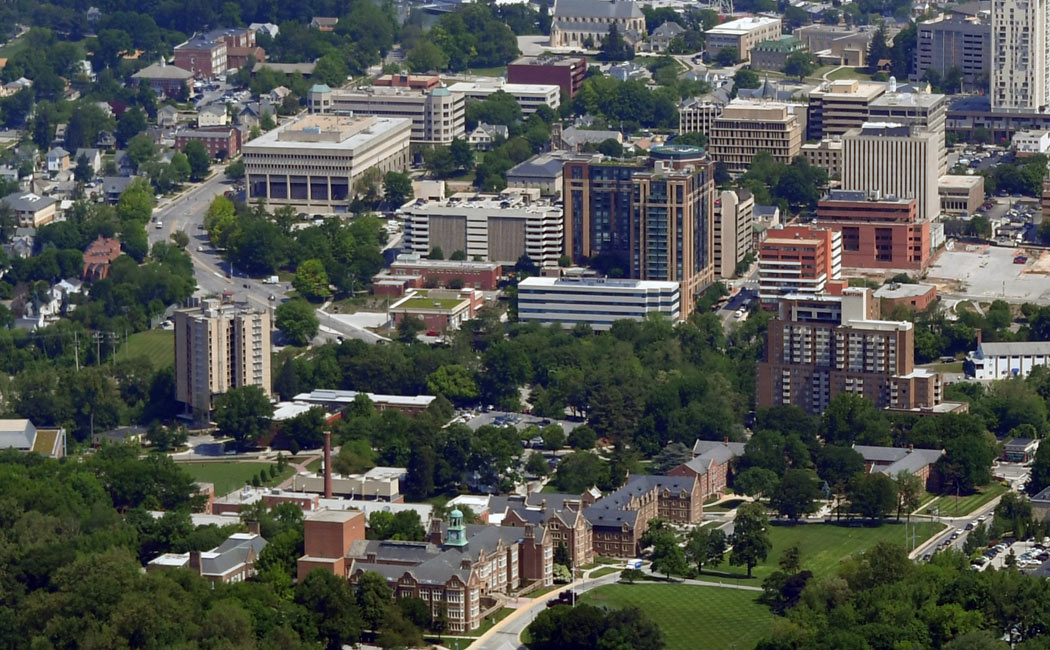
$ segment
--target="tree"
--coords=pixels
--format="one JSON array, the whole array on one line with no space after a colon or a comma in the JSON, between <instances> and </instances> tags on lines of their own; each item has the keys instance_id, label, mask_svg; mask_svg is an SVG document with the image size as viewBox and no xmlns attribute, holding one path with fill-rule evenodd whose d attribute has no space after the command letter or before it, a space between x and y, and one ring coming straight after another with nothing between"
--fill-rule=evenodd
<instances>
[{"instance_id":1,"label":"tree","mask_svg":"<svg viewBox=\"0 0 1050 650\"><path fill-rule=\"evenodd\" d=\"M411 343L415 341L420 333L426 330L426 326L422 320L418 317L409 315L405 315L399 320L397 328L397 339L403 343Z\"/></svg>"},{"instance_id":2,"label":"tree","mask_svg":"<svg viewBox=\"0 0 1050 650\"><path fill-rule=\"evenodd\" d=\"M308 259L299 264L292 284L296 291L306 299L315 302L320 302L326 299L331 295L328 276L322 261L318 259Z\"/></svg>"},{"instance_id":3,"label":"tree","mask_svg":"<svg viewBox=\"0 0 1050 650\"><path fill-rule=\"evenodd\" d=\"M91 179L94 174L94 170L85 154L81 154L76 161L76 166L74 170L74 177L77 182L82 183L86 182Z\"/></svg>"},{"instance_id":4,"label":"tree","mask_svg":"<svg viewBox=\"0 0 1050 650\"><path fill-rule=\"evenodd\" d=\"M565 446L566 440L566 436L562 427L558 423L553 423L545 426L540 433L545 449L552 450L558 450Z\"/></svg>"},{"instance_id":5,"label":"tree","mask_svg":"<svg viewBox=\"0 0 1050 650\"><path fill-rule=\"evenodd\" d=\"M739 507L734 522L734 532L732 536L732 551L730 557L730 564L734 566L747 566L748 577L752 577L752 569L760 562L765 560L772 546L767 529L769 523L763 506L756 502L750 502Z\"/></svg>"},{"instance_id":6,"label":"tree","mask_svg":"<svg viewBox=\"0 0 1050 650\"><path fill-rule=\"evenodd\" d=\"M1034 496L1048 487L1050 487L1050 443L1046 444L1040 444L1034 457L1030 473L1028 482L1025 487L1027 493Z\"/></svg>"},{"instance_id":7,"label":"tree","mask_svg":"<svg viewBox=\"0 0 1050 650\"><path fill-rule=\"evenodd\" d=\"M697 570L700 575L705 565L717 565L721 563L726 551L727 542L725 532L718 528L695 526L688 535L684 551L688 560L697 566Z\"/></svg>"},{"instance_id":8,"label":"tree","mask_svg":"<svg viewBox=\"0 0 1050 650\"><path fill-rule=\"evenodd\" d=\"M936 466L941 476L945 488L960 493L972 493L978 486L988 484L991 479L991 465L997 455L995 439L988 433L969 432L944 441L945 455L941 457Z\"/></svg>"},{"instance_id":9,"label":"tree","mask_svg":"<svg viewBox=\"0 0 1050 650\"><path fill-rule=\"evenodd\" d=\"M369 571L362 574L357 584L356 595L357 603L365 626L374 630L378 629L388 608L390 608L393 594L386 581L380 574Z\"/></svg>"},{"instance_id":10,"label":"tree","mask_svg":"<svg viewBox=\"0 0 1050 650\"><path fill-rule=\"evenodd\" d=\"M886 517L895 507L897 500L896 490L893 479L882 473L858 474L851 480L847 489L847 497L850 502L852 510L869 519L880 520Z\"/></svg>"},{"instance_id":11,"label":"tree","mask_svg":"<svg viewBox=\"0 0 1050 650\"><path fill-rule=\"evenodd\" d=\"M920 477L907 471L902 471L894 478L897 497L897 519L900 519L902 511L907 513L909 520L912 512L920 505L925 489L925 485Z\"/></svg>"},{"instance_id":12,"label":"tree","mask_svg":"<svg viewBox=\"0 0 1050 650\"><path fill-rule=\"evenodd\" d=\"M723 47L718 53L715 58L716 62L719 67L728 67L737 63L740 58L737 48L733 47Z\"/></svg>"},{"instance_id":13,"label":"tree","mask_svg":"<svg viewBox=\"0 0 1050 650\"><path fill-rule=\"evenodd\" d=\"M388 171L384 178L384 197L387 202L393 205L400 206L413 198L412 180L407 174L394 171Z\"/></svg>"},{"instance_id":14,"label":"tree","mask_svg":"<svg viewBox=\"0 0 1050 650\"><path fill-rule=\"evenodd\" d=\"M668 528L659 532L653 540L653 550L651 555L653 572L664 573L669 581L672 574L679 575L684 573L687 566L683 549L679 546L677 538L673 531Z\"/></svg>"},{"instance_id":15,"label":"tree","mask_svg":"<svg viewBox=\"0 0 1050 650\"><path fill-rule=\"evenodd\" d=\"M417 73L430 72L442 72L448 67L448 57L443 50L428 39L420 39L415 46L411 49L406 57L406 62L410 70Z\"/></svg>"},{"instance_id":16,"label":"tree","mask_svg":"<svg viewBox=\"0 0 1050 650\"><path fill-rule=\"evenodd\" d=\"M890 54L890 50L887 44L887 36L885 24L880 24L878 28L873 35L869 47L868 55L869 71L873 73L876 72L879 61L889 58Z\"/></svg>"},{"instance_id":17,"label":"tree","mask_svg":"<svg viewBox=\"0 0 1050 650\"><path fill-rule=\"evenodd\" d=\"M137 169L147 162L152 160L156 154L156 146L153 142L153 140L147 133L140 133L128 142L127 151L127 155Z\"/></svg>"},{"instance_id":18,"label":"tree","mask_svg":"<svg viewBox=\"0 0 1050 650\"><path fill-rule=\"evenodd\" d=\"M282 303L275 311L275 325L292 345L303 346L307 345L312 338L317 335L319 328L319 321L313 307L303 299L293 299Z\"/></svg>"},{"instance_id":19,"label":"tree","mask_svg":"<svg viewBox=\"0 0 1050 650\"><path fill-rule=\"evenodd\" d=\"M797 522L802 515L812 513L817 510L817 501L821 495L817 479L812 470L794 469L788 469L781 479L777 487L770 496L770 506L776 510L781 516L789 518Z\"/></svg>"},{"instance_id":20,"label":"tree","mask_svg":"<svg viewBox=\"0 0 1050 650\"><path fill-rule=\"evenodd\" d=\"M580 450L588 450L593 448L596 442L597 436L593 429L585 425L574 427L574 429L569 433L568 439L568 443L573 449Z\"/></svg>"},{"instance_id":21,"label":"tree","mask_svg":"<svg viewBox=\"0 0 1050 650\"><path fill-rule=\"evenodd\" d=\"M238 159L228 164L225 170L225 175L228 179L235 180L242 180L245 176L245 167L242 159Z\"/></svg>"},{"instance_id":22,"label":"tree","mask_svg":"<svg viewBox=\"0 0 1050 650\"><path fill-rule=\"evenodd\" d=\"M427 259L432 260L444 260L444 255L443 250L438 246L433 246L427 256Z\"/></svg>"},{"instance_id":23,"label":"tree","mask_svg":"<svg viewBox=\"0 0 1050 650\"><path fill-rule=\"evenodd\" d=\"M139 107L132 107L125 111L120 117L117 122L117 126L114 135L117 141L118 146L123 147L127 146L131 139L145 131L148 125L145 113Z\"/></svg>"},{"instance_id":24,"label":"tree","mask_svg":"<svg viewBox=\"0 0 1050 650\"><path fill-rule=\"evenodd\" d=\"M424 161L424 167L431 176L440 179L446 178L452 175L457 169L456 163L450 148L442 146L437 146L424 151L423 155Z\"/></svg>"},{"instance_id":25,"label":"tree","mask_svg":"<svg viewBox=\"0 0 1050 650\"><path fill-rule=\"evenodd\" d=\"M188 180L191 173L191 169L186 155L180 152L177 152L172 155L168 168L171 178L177 183L182 183Z\"/></svg>"},{"instance_id":26,"label":"tree","mask_svg":"<svg viewBox=\"0 0 1050 650\"><path fill-rule=\"evenodd\" d=\"M651 470L654 474L661 475L665 475L671 470L687 462L692 459L692 453L690 449L684 445L678 442L672 442L661 450L653 459Z\"/></svg>"},{"instance_id":27,"label":"tree","mask_svg":"<svg viewBox=\"0 0 1050 650\"><path fill-rule=\"evenodd\" d=\"M845 446L828 444L821 447L816 453L815 462L818 476L826 482L834 490L841 492L850 479L855 475L865 470L865 462L863 456L851 447Z\"/></svg>"},{"instance_id":28,"label":"tree","mask_svg":"<svg viewBox=\"0 0 1050 650\"><path fill-rule=\"evenodd\" d=\"M550 468L547 461L541 452L534 452L530 454L525 466L525 470L529 474L540 477L544 477L549 474Z\"/></svg>"},{"instance_id":29,"label":"tree","mask_svg":"<svg viewBox=\"0 0 1050 650\"><path fill-rule=\"evenodd\" d=\"M467 402L476 400L479 395L479 390L473 374L469 369L461 365L443 365L426 377L426 384L430 391L441 394L453 402Z\"/></svg>"},{"instance_id":30,"label":"tree","mask_svg":"<svg viewBox=\"0 0 1050 650\"><path fill-rule=\"evenodd\" d=\"M734 75L734 86L738 88L749 89L755 89L761 87L761 81L757 72L748 68L740 68Z\"/></svg>"},{"instance_id":31,"label":"tree","mask_svg":"<svg viewBox=\"0 0 1050 650\"><path fill-rule=\"evenodd\" d=\"M701 147L706 147L708 142L706 134L700 131L684 133L674 137L673 144L678 145L685 145Z\"/></svg>"},{"instance_id":32,"label":"tree","mask_svg":"<svg viewBox=\"0 0 1050 650\"><path fill-rule=\"evenodd\" d=\"M559 541L554 549L553 558L553 562L569 568L573 565L571 556L564 542Z\"/></svg>"},{"instance_id":33,"label":"tree","mask_svg":"<svg viewBox=\"0 0 1050 650\"><path fill-rule=\"evenodd\" d=\"M634 50L626 41L616 25L612 24L599 49L599 54L598 58L603 61L624 61L634 59Z\"/></svg>"},{"instance_id":34,"label":"tree","mask_svg":"<svg viewBox=\"0 0 1050 650\"><path fill-rule=\"evenodd\" d=\"M777 487L779 479L775 472L763 467L749 467L737 475L734 480L734 487L737 492L756 498L773 493Z\"/></svg>"},{"instance_id":35,"label":"tree","mask_svg":"<svg viewBox=\"0 0 1050 650\"><path fill-rule=\"evenodd\" d=\"M202 143L196 140L192 140L185 145L183 152L186 156L190 165L191 172L190 179L195 182L199 182L206 178L210 170L211 159L207 151Z\"/></svg>"},{"instance_id":36,"label":"tree","mask_svg":"<svg viewBox=\"0 0 1050 650\"><path fill-rule=\"evenodd\" d=\"M578 494L593 486L606 484L609 476L609 468L606 462L593 453L585 451L576 451L563 458L556 468L554 482L560 492Z\"/></svg>"},{"instance_id":37,"label":"tree","mask_svg":"<svg viewBox=\"0 0 1050 650\"><path fill-rule=\"evenodd\" d=\"M253 443L267 431L273 414L273 407L260 387L251 385L234 388L215 398L213 419L218 425L218 434L232 438L241 450Z\"/></svg>"},{"instance_id":38,"label":"tree","mask_svg":"<svg viewBox=\"0 0 1050 650\"><path fill-rule=\"evenodd\" d=\"M343 442L338 453L332 460L333 471L343 475L360 474L376 466L375 453L368 441L363 439L356 439Z\"/></svg>"},{"instance_id":39,"label":"tree","mask_svg":"<svg viewBox=\"0 0 1050 650\"><path fill-rule=\"evenodd\" d=\"M806 77L810 75L816 67L815 59L811 53L802 51L798 51L789 55L786 60L782 72L787 75L798 78L800 82Z\"/></svg>"},{"instance_id":40,"label":"tree","mask_svg":"<svg viewBox=\"0 0 1050 650\"><path fill-rule=\"evenodd\" d=\"M609 138L598 144L598 152L606 156L614 158L619 158L623 156L623 147L620 142L613 138Z\"/></svg>"},{"instance_id":41,"label":"tree","mask_svg":"<svg viewBox=\"0 0 1050 650\"><path fill-rule=\"evenodd\" d=\"M295 602L303 607L327 650L340 650L343 646L356 644L360 637L362 626L361 610L356 602L349 583L346 579L324 570L314 570L295 587L294 598Z\"/></svg>"}]
</instances>

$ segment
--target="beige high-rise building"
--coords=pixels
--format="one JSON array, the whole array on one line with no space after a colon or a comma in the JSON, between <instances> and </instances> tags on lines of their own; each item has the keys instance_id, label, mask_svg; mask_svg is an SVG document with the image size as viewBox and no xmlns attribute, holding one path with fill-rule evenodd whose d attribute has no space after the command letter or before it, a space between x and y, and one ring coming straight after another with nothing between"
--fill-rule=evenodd
<instances>
[{"instance_id":1,"label":"beige high-rise building","mask_svg":"<svg viewBox=\"0 0 1050 650\"><path fill-rule=\"evenodd\" d=\"M722 279L735 278L737 265L745 259L748 254L753 252L753 215L755 202L752 194L744 189L739 192L726 190L720 193L715 206L714 253L715 274Z\"/></svg>"},{"instance_id":2,"label":"beige high-rise building","mask_svg":"<svg viewBox=\"0 0 1050 650\"><path fill-rule=\"evenodd\" d=\"M869 122L890 122L908 125L937 134L940 143L939 154L939 175L947 174L947 149L945 145L945 126L948 104L946 96L941 94L921 92L900 93L896 91L896 83L891 81L887 92L871 102L869 106Z\"/></svg>"},{"instance_id":3,"label":"beige high-rise building","mask_svg":"<svg viewBox=\"0 0 1050 650\"><path fill-rule=\"evenodd\" d=\"M724 163L731 173L742 173L747 171L755 154L759 151L768 151L777 162L788 164L799 154L803 138L803 125L791 106L785 103L735 99L726 106L721 115L715 119L709 138L710 152L715 161Z\"/></svg>"},{"instance_id":4,"label":"beige high-rise building","mask_svg":"<svg viewBox=\"0 0 1050 650\"><path fill-rule=\"evenodd\" d=\"M1037 111L1050 103L1050 38L1046 32L1050 27L1050 0L993 0L991 10L992 24L991 106L993 111L1004 110Z\"/></svg>"},{"instance_id":5,"label":"beige high-rise building","mask_svg":"<svg viewBox=\"0 0 1050 650\"><path fill-rule=\"evenodd\" d=\"M888 84L875 82L865 82L854 79L844 79L824 83L809 93L809 102L806 127L808 140L817 140L829 136L841 135L851 128L857 128L869 119L869 105L887 90Z\"/></svg>"},{"instance_id":6,"label":"beige high-rise building","mask_svg":"<svg viewBox=\"0 0 1050 650\"><path fill-rule=\"evenodd\" d=\"M187 409L197 413L205 413L211 409L213 397L238 387L256 384L269 396L271 383L271 324L269 312L262 310L254 310L213 299L205 299L199 307L182 309L175 312L175 344L176 400L186 405Z\"/></svg>"},{"instance_id":7,"label":"beige high-rise building","mask_svg":"<svg viewBox=\"0 0 1050 650\"><path fill-rule=\"evenodd\" d=\"M843 137L842 176L842 190L879 191L883 196L917 200L918 220L925 221L940 215L940 202L938 188L940 157L943 141L939 134L900 124L871 122L847 132Z\"/></svg>"},{"instance_id":8,"label":"beige high-rise building","mask_svg":"<svg viewBox=\"0 0 1050 650\"><path fill-rule=\"evenodd\" d=\"M411 143L421 145L450 145L454 138L465 138L465 101L463 95L454 95L444 88L429 89L400 86L369 86L347 89L331 89L324 85L314 85L309 93L307 105L311 113L398 118L408 118L412 120Z\"/></svg>"}]
</instances>

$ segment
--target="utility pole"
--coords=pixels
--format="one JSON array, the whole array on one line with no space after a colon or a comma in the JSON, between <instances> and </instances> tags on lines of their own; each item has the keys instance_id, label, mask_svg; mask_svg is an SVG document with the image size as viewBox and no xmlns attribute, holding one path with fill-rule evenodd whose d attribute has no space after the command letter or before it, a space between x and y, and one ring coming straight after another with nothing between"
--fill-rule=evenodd
<instances>
[{"instance_id":1,"label":"utility pole","mask_svg":"<svg viewBox=\"0 0 1050 650\"><path fill-rule=\"evenodd\" d=\"M79 367L78 332L74 330L74 339L75 341L74 348L75 364L77 372L79 372Z\"/></svg>"}]
</instances>

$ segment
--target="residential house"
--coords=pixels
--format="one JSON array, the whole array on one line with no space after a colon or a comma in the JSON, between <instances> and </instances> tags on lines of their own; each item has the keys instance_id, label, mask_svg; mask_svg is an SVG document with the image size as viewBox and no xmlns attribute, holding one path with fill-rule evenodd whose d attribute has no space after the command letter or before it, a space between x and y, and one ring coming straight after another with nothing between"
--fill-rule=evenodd
<instances>
[{"instance_id":1,"label":"residential house","mask_svg":"<svg viewBox=\"0 0 1050 650\"><path fill-rule=\"evenodd\" d=\"M25 452L32 452L55 458L61 458L65 454L66 432L61 428L37 428L30 419L2 419L0 423L0 449L14 449Z\"/></svg>"},{"instance_id":2,"label":"residential house","mask_svg":"<svg viewBox=\"0 0 1050 650\"><path fill-rule=\"evenodd\" d=\"M82 282L75 279L64 279L49 288L42 301L35 301L34 313L38 316L43 318L45 322L55 322L65 313L72 311L76 306L70 303L70 296L82 293Z\"/></svg>"},{"instance_id":3,"label":"residential house","mask_svg":"<svg viewBox=\"0 0 1050 650\"><path fill-rule=\"evenodd\" d=\"M55 130L55 135L52 143L54 147L65 143L66 132L68 127L68 123L61 123L56 125Z\"/></svg>"},{"instance_id":4,"label":"residential house","mask_svg":"<svg viewBox=\"0 0 1050 650\"><path fill-rule=\"evenodd\" d=\"M652 74L647 68L638 64L631 62L623 62L610 67L608 71L608 75L622 82L633 81L638 81L647 82L652 81Z\"/></svg>"},{"instance_id":5,"label":"residential house","mask_svg":"<svg viewBox=\"0 0 1050 650\"><path fill-rule=\"evenodd\" d=\"M692 451L693 459L669 471L670 476L696 476L701 483L702 502L714 497L723 496L726 489L732 460L744 453L745 443L724 441L716 441L696 440Z\"/></svg>"},{"instance_id":6,"label":"residential house","mask_svg":"<svg viewBox=\"0 0 1050 650\"><path fill-rule=\"evenodd\" d=\"M24 259L31 257L34 251L36 229L31 227L17 227L9 243L4 246L10 257Z\"/></svg>"},{"instance_id":7,"label":"residential house","mask_svg":"<svg viewBox=\"0 0 1050 650\"><path fill-rule=\"evenodd\" d=\"M106 131L100 131L95 142L97 148L106 151L112 151L117 145L117 141L115 136L112 132Z\"/></svg>"},{"instance_id":8,"label":"residential house","mask_svg":"<svg viewBox=\"0 0 1050 650\"><path fill-rule=\"evenodd\" d=\"M102 195L105 201L112 205L116 204L120 196L124 191L133 181L133 177L123 176L107 176L102 179Z\"/></svg>"},{"instance_id":9,"label":"residential house","mask_svg":"<svg viewBox=\"0 0 1050 650\"><path fill-rule=\"evenodd\" d=\"M578 153L588 144L597 145L608 139L612 139L619 143L623 144L623 136L619 131L582 129L574 126L563 129L559 124L555 123L552 129L552 149L563 149Z\"/></svg>"},{"instance_id":10,"label":"residential house","mask_svg":"<svg viewBox=\"0 0 1050 650\"><path fill-rule=\"evenodd\" d=\"M56 147L47 152L46 157L47 171L53 174L70 169L70 153L61 147Z\"/></svg>"},{"instance_id":11,"label":"residential house","mask_svg":"<svg viewBox=\"0 0 1050 650\"><path fill-rule=\"evenodd\" d=\"M493 143L497 138L508 139L509 135L509 130L507 126L503 125L493 125L482 122L480 122L473 131L468 136L468 143L477 151L487 151L492 148Z\"/></svg>"},{"instance_id":12,"label":"residential house","mask_svg":"<svg viewBox=\"0 0 1050 650\"><path fill-rule=\"evenodd\" d=\"M311 19L308 27L324 32L332 32L339 21L339 17L326 17L316 16Z\"/></svg>"},{"instance_id":13,"label":"residential house","mask_svg":"<svg viewBox=\"0 0 1050 650\"><path fill-rule=\"evenodd\" d=\"M218 103L206 106L200 109L197 114L197 126L202 127L225 126L227 123L227 110L224 104Z\"/></svg>"},{"instance_id":14,"label":"residential house","mask_svg":"<svg viewBox=\"0 0 1050 650\"><path fill-rule=\"evenodd\" d=\"M107 278L110 265L121 253L121 246L118 240L100 235L83 253L84 264L82 275L83 280L97 280Z\"/></svg>"},{"instance_id":15,"label":"residential house","mask_svg":"<svg viewBox=\"0 0 1050 650\"><path fill-rule=\"evenodd\" d=\"M102 161L101 152L95 148L78 148L73 159L73 168L78 164L82 156L86 159L91 169L93 177L101 171Z\"/></svg>"},{"instance_id":16,"label":"residential house","mask_svg":"<svg viewBox=\"0 0 1050 650\"><path fill-rule=\"evenodd\" d=\"M678 23L671 21L666 21L658 26L652 33L650 37L650 49L655 52L667 52L671 41L677 36L685 32L685 29L681 27Z\"/></svg>"},{"instance_id":17,"label":"residential house","mask_svg":"<svg viewBox=\"0 0 1050 650\"><path fill-rule=\"evenodd\" d=\"M288 88L284 86L279 86L272 89L266 96L273 105L278 106L288 97L292 95L292 91Z\"/></svg>"},{"instance_id":18,"label":"residential house","mask_svg":"<svg viewBox=\"0 0 1050 650\"><path fill-rule=\"evenodd\" d=\"M266 33L271 38L276 38L279 33L279 29L278 25L271 23L251 23L247 29L254 30L257 34L262 33Z\"/></svg>"},{"instance_id":19,"label":"residential house","mask_svg":"<svg viewBox=\"0 0 1050 650\"><path fill-rule=\"evenodd\" d=\"M38 228L51 222L57 217L58 201L53 198L43 196L29 192L16 192L2 198L3 202L14 212L20 227L27 227Z\"/></svg>"},{"instance_id":20,"label":"residential house","mask_svg":"<svg viewBox=\"0 0 1050 650\"><path fill-rule=\"evenodd\" d=\"M127 154L126 150L119 150L114 153L113 162L118 175L130 177L136 173L136 166L134 162Z\"/></svg>"},{"instance_id":21,"label":"residential house","mask_svg":"<svg viewBox=\"0 0 1050 650\"><path fill-rule=\"evenodd\" d=\"M220 545L208 551L191 551L187 553L165 553L150 561L146 567L147 572L173 568L188 568L195 571L203 578L212 582L227 583L243 582L256 574L255 563L267 543L258 532L258 523L251 522L248 533L234 533Z\"/></svg>"},{"instance_id":22,"label":"residential house","mask_svg":"<svg viewBox=\"0 0 1050 650\"><path fill-rule=\"evenodd\" d=\"M163 127L173 127L177 124L179 114L177 109L171 105L166 105L157 110L157 125Z\"/></svg>"},{"instance_id":23,"label":"residential house","mask_svg":"<svg viewBox=\"0 0 1050 650\"><path fill-rule=\"evenodd\" d=\"M7 83L0 87L0 97L6 97L15 94L24 89L32 87L32 81L23 77L18 79Z\"/></svg>"}]
</instances>

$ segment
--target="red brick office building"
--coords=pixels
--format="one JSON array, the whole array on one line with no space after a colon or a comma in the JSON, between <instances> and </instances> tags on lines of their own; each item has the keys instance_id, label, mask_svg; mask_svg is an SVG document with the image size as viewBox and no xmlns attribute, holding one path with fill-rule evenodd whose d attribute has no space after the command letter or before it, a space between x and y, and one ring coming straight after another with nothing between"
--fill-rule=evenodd
<instances>
[{"instance_id":1,"label":"red brick office building","mask_svg":"<svg viewBox=\"0 0 1050 650\"><path fill-rule=\"evenodd\" d=\"M924 270L930 262L930 222L918 220L916 200L871 196L863 192L833 190L818 205L815 225L842 233L842 263L844 267Z\"/></svg>"},{"instance_id":2,"label":"red brick office building","mask_svg":"<svg viewBox=\"0 0 1050 650\"><path fill-rule=\"evenodd\" d=\"M537 84L558 85L564 94L571 98L575 96L582 86L587 70L587 59L580 57L543 55L541 56L523 56L508 64L507 71L507 82L521 84Z\"/></svg>"},{"instance_id":3,"label":"red brick office building","mask_svg":"<svg viewBox=\"0 0 1050 650\"><path fill-rule=\"evenodd\" d=\"M181 129L175 133L175 149L181 153L190 141L196 140L203 144L210 157L214 159L234 157L240 153L242 141L241 131L233 126L224 127L220 126L197 129Z\"/></svg>"}]
</instances>

